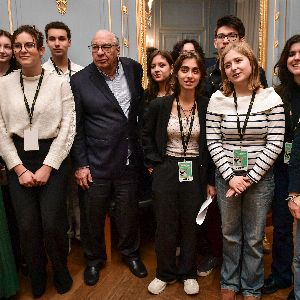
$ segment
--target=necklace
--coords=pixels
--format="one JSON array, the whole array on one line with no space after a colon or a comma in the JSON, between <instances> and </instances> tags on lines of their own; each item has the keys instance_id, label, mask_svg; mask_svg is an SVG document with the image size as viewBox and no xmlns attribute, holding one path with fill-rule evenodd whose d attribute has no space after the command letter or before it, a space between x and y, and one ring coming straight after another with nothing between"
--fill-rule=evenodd
<instances>
[{"instance_id":1,"label":"necklace","mask_svg":"<svg viewBox=\"0 0 300 300\"><path fill-rule=\"evenodd\" d=\"M188 125L190 116L191 116L194 106L194 104L191 108L185 109L183 108L179 102L178 106L179 104L179 107L183 114L186 119L186 126Z\"/></svg>"}]
</instances>

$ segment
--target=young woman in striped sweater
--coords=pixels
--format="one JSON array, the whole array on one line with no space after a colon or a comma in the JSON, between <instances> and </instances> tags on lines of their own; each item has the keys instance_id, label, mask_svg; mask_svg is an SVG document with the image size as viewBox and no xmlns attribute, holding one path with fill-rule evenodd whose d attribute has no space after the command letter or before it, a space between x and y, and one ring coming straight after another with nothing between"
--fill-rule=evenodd
<instances>
[{"instance_id":1,"label":"young woman in striped sweater","mask_svg":"<svg viewBox=\"0 0 300 300\"><path fill-rule=\"evenodd\" d=\"M221 271L221 291L223 300L231 300L236 299L236 293L242 291L245 300L260 299L262 286L264 282L263 257L263 241L266 216L272 200L274 186L272 166L282 148L284 136L284 113L282 101L273 88L263 89L259 79L259 70L257 61L249 45L245 43L235 43L227 46L223 52L220 64L222 75L222 90L213 94L210 100L207 113L207 141L210 154L216 165L216 185L222 221L223 243L223 263Z\"/></svg>"}]
</instances>

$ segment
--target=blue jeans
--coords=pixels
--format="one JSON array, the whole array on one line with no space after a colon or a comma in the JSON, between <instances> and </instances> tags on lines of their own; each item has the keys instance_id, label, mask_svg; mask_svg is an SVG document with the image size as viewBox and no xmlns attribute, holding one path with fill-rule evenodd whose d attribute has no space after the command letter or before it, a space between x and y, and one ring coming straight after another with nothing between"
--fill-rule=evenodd
<instances>
[{"instance_id":1,"label":"blue jeans","mask_svg":"<svg viewBox=\"0 0 300 300\"><path fill-rule=\"evenodd\" d=\"M264 283L263 246L263 240L267 213L270 207L273 195L274 187L274 183L272 170L270 170L258 183L254 184L240 196L234 197L226 198L226 193L229 187L218 171L216 174L216 186L218 197L218 202L220 209L222 222L223 244L223 262L221 270L221 288L231 290L237 292L241 291L245 296L253 296L260 297L261 293L261 289Z\"/></svg>"},{"instance_id":2,"label":"blue jeans","mask_svg":"<svg viewBox=\"0 0 300 300\"><path fill-rule=\"evenodd\" d=\"M276 284L283 288L290 286L292 282L292 264L294 248L293 241L293 218L288 208L288 202L284 200L288 197L288 165L283 163L282 159L278 159L275 163L274 168L274 178L275 184L274 197L272 203L272 216L274 229L273 232L272 258L271 275L276 283Z\"/></svg>"},{"instance_id":3,"label":"blue jeans","mask_svg":"<svg viewBox=\"0 0 300 300\"><path fill-rule=\"evenodd\" d=\"M296 241L295 239L296 245L296 250L295 255L293 260L294 278L294 288L295 298L296 300L300 300L300 222L298 219L297 223L296 234Z\"/></svg>"}]
</instances>

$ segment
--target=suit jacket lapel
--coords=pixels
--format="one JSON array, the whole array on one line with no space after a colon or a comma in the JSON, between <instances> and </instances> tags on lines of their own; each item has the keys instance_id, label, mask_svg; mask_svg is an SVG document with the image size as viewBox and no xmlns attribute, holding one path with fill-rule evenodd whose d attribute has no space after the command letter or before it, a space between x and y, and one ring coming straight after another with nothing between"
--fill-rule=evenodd
<instances>
[{"instance_id":1,"label":"suit jacket lapel","mask_svg":"<svg viewBox=\"0 0 300 300\"><path fill-rule=\"evenodd\" d=\"M164 149L167 145L168 138L167 129L167 128L169 121L173 103L174 99L174 95L170 95L172 96L167 96L167 98L165 99L161 99L163 105L162 106L162 111L163 109L162 116L162 123L161 125L164 130L161 131L162 136L161 137L161 141L162 139L164 146L163 144Z\"/></svg>"},{"instance_id":2,"label":"suit jacket lapel","mask_svg":"<svg viewBox=\"0 0 300 300\"><path fill-rule=\"evenodd\" d=\"M93 82L97 89L99 89L101 93L105 96L105 98L118 108L119 111L125 116L122 109L119 104L117 100L107 84L104 77L102 76L97 68L93 62L91 66L90 78L92 82Z\"/></svg>"},{"instance_id":3,"label":"suit jacket lapel","mask_svg":"<svg viewBox=\"0 0 300 300\"><path fill-rule=\"evenodd\" d=\"M173 94L166 99L161 101L164 101L164 110L162 124L162 128L167 128L169 121L172 108L173 102L175 98Z\"/></svg>"}]
</instances>

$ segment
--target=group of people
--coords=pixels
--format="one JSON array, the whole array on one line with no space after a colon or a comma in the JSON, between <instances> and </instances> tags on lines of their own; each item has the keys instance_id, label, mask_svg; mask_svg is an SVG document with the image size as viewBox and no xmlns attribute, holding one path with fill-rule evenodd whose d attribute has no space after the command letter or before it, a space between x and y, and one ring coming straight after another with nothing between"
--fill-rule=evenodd
<instances>
[{"instance_id":1,"label":"group of people","mask_svg":"<svg viewBox=\"0 0 300 300\"><path fill-rule=\"evenodd\" d=\"M52 22L45 26L46 41L51 53L49 60L42 65L41 60L44 54L43 35L35 26L22 25L12 35L0 30L0 153L7 170L9 197L8 205L13 206L20 239L21 259L27 265L34 299L45 294L47 281L47 255L52 263L53 283L58 293L63 294L72 288L72 278L67 267L67 256L69 251L68 232L73 223L72 216L67 214L67 204L72 207L75 225L74 236L80 239L86 261L83 281L91 287L98 282L101 269L106 261L104 234L104 221L112 200L114 204L113 216L118 234L118 246L124 263L134 275L141 278L147 276L147 270L141 259L139 251L140 244L138 198L142 178L152 185L152 197L156 224L155 247L157 262L156 277L148 284L148 292L159 295L170 283L181 282L187 295L200 293L196 275L207 276L216 265L221 265L221 300L235 300L239 291L246 300L260 299L262 294L269 294L292 285L293 233L293 218L300 219L300 184L298 179L300 143L300 106L297 101L300 95L300 35L295 35L287 41L276 67L280 85L268 88L264 72L259 66L252 49L245 41L245 28L240 19L234 16L226 16L219 19L216 26L214 44L219 54L215 64L206 70L203 50L195 40L184 40L177 43L171 53L153 48L147 59L148 88L142 89L142 66L132 59L120 56L119 38L113 33L103 29L96 32L90 44L92 63L83 69L68 58L68 49L71 45L71 31L63 22ZM0 200L0 262L4 267L0 272L0 297L9 297L17 293L18 283L7 226L12 216L7 214L7 221ZM272 205L274 228L272 274L264 281L263 254L263 242L267 213ZM287 299L300 299L300 227L297 225L296 252L294 263L294 289ZM200 234L196 216L202 204L209 197L213 198ZM200 238L207 249L205 259L197 266L197 245ZM78 188L79 205L74 197L69 197L73 184L70 175L73 168ZM146 169L148 177L141 176Z\"/></svg>"}]
</instances>

